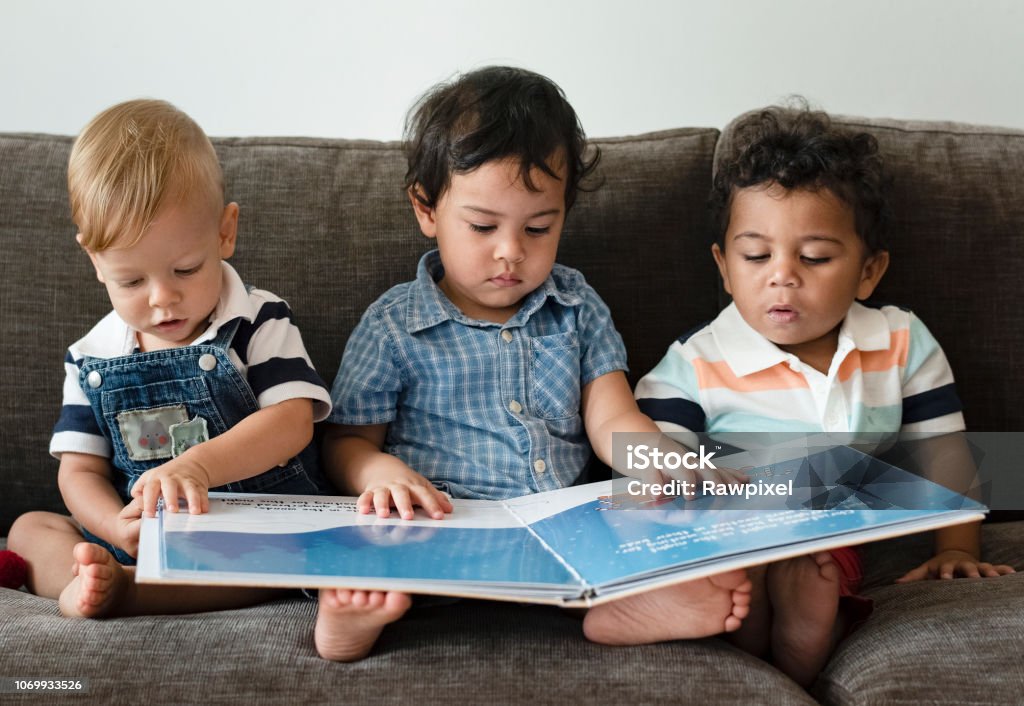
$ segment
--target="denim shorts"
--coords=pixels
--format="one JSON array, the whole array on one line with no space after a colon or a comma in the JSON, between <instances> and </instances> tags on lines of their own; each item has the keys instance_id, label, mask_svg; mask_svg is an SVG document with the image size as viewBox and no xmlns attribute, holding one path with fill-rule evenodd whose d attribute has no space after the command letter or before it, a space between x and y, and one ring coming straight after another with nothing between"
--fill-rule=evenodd
<instances>
[{"instance_id":1,"label":"denim shorts","mask_svg":"<svg viewBox=\"0 0 1024 706\"><path fill-rule=\"evenodd\" d=\"M120 564L127 566L133 566L137 563L135 558L130 556L123 550L112 545L96 536L83 527L81 527L81 531L85 540L98 545L108 550Z\"/></svg>"}]
</instances>

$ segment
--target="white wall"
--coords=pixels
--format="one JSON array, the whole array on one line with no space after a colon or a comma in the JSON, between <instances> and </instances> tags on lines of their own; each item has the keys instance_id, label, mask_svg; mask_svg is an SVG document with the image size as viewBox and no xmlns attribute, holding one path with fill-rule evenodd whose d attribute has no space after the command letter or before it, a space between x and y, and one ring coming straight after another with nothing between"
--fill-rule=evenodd
<instances>
[{"instance_id":1,"label":"white wall","mask_svg":"<svg viewBox=\"0 0 1024 706\"><path fill-rule=\"evenodd\" d=\"M563 87L590 135L616 135L679 126L721 126L740 111L800 92L829 111L870 116L954 120L1024 128L1024 4L1013 0L960 1L914 0L742 0L701 2L646 0L403 0L370 2L169 0L165 1L2 0L0 7L0 131L33 131L75 134L94 113L119 100L143 96L167 98L192 114L211 135L308 135L391 139L399 137L405 109L423 89L454 72L493 63L511 63L546 73Z\"/></svg>"}]
</instances>

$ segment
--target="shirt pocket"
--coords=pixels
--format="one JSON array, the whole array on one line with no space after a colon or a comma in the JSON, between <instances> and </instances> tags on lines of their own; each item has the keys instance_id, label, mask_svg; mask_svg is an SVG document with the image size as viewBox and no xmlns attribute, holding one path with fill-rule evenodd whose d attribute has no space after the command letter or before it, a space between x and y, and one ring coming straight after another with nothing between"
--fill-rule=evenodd
<instances>
[{"instance_id":1,"label":"shirt pocket","mask_svg":"<svg viewBox=\"0 0 1024 706\"><path fill-rule=\"evenodd\" d=\"M575 331L531 338L531 412L542 419L563 419L577 416L580 411L581 400L580 377L580 349L577 335Z\"/></svg>"}]
</instances>

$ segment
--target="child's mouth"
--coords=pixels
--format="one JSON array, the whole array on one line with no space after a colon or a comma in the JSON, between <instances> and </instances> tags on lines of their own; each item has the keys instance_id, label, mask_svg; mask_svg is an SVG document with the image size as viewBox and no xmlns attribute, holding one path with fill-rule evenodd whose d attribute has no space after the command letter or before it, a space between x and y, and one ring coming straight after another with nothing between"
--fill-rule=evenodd
<instances>
[{"instance_id":1,"label":"child's mouth","mask_svg":"<svg viewBox=\"0 0 1024 706\"><path fill-rule=\"evenodd\" d=\"M768 317L773 321L777 323L790 323L796 320L799 316L798 312L790 307L782 306L773 306L768 311Z\"/></svg>"},{"instance_id":2,"label":"child's mouth","mask_svg":"<svg viewBox=\"0 0 1024 706\"><path fill-rule=\"evenodd\" d=\"M512 287L520 284L521 280L511 275L506 274L494 277L490 281L499 287Z\"/></svg>"},{"instance_id":3,"label":"child's mouth","mask_svg":"<svg viewBox=\"0 0 1024 706\"><path fill-rule=\"evenodd\" d=\"M185 323L185 319L171 319L157 324L155 328L159 331L163 333L171 332L181 327Z\"/></svg>"}]
</instances>

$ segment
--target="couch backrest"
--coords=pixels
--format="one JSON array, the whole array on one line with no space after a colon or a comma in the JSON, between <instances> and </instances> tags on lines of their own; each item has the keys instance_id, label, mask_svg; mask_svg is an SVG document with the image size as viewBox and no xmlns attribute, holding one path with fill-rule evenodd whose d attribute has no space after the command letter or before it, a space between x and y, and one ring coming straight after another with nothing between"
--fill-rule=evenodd
<instances>
[{"instance_id":1,"label":"couch backrest","mask_svg":"<svg viewBox=\"0 0 1024 706\"><path fill-rule=\"evenodd\" d=\"M419 255L432 245L421 235L400 187L406 164L398 144L343 140L246 138L214 140L224 167L228 195L241 209L238 249L232 261L246 281L275 292L290 302L316 368L331 383L348 335L365 308L389 286L413 278ZM60 407L64 349L110 309L105 293L74 241L75 228L70 220L64 179L71 138L42 135L0 135L0 315L4 324L0 364L0 535L19 513L35 509L63 510L56 484L56 462L47 455L48 440ZM711 129L681 129L633 137L598 140L603 152L596 192L581 194L568 220L558 259L581 270L609 305L629 350L632 381L652 367L675 336L718 313L717 278L708 251L705 201L718 131Z\"/></svg>"},{"instance_id":2,"label":"couch backrest","mask_svg":"<svg viewBox=\"0 0 1024 706\"><path fill-rule=\"evenodd\" d=\"M1024 412L1016 397L1024 387L1024 366L1017 366L1024 338L1024 132L962 125L844 118L840 122L875 133L895 178L892 264L876 298L914 308L937 337L953 364L970 429L1013 432L1024 427ZM348 335L365 307L389 286L412 277L419 255L431 246L420 234L400 186L405 167L399 144L342 140L248 138L215 140L224 166L229 197L241 205L240 245L233 261L245 279L289 300L318 371L330 383ZM0 317L3 327L0 363L0 535L21 511L63 508L56 486L56 462L47 455L48 439L59 409L64 349L110 308L103 291L74 243L66 196L65 169L72 139L58 136L0 134ZM580 269L609 304L629 350L632 381L652 367L675 337L715 315L723 301L709 250L710 233L705 204L718 132L712 129L684 129L597 141L604 151L597 192L581 194L564 233L559 260Z\"/></svg>"}]
</instances>

